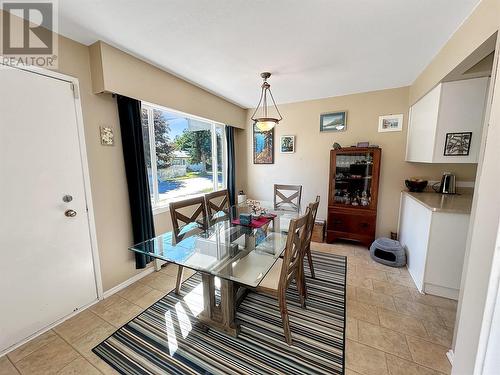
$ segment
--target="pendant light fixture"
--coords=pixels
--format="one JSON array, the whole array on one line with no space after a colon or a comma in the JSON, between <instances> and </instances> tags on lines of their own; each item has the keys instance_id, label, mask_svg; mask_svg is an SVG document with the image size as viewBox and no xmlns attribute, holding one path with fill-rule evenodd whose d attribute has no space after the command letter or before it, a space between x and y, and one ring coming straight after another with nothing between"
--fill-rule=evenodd
<instances>
[{"instance_id":1,"label":"pendant light fixture","mask_svg":"<svg viewBox=\"0 0 500 375\"><path fill-rule=\"evenodd\" d=\"M261 94L259 102L251 118L258 129L262 131L268 131L274 128L283 118L280 113L274 99L270 89L270 84L266 81L272 74L268 72L264 72L260 74L263 79L263 83L261 87ZM268 94L271 99L273 105L279 118L275 117L270 117L268 114ZM261 106L262 105L261 112L262 116L258 118L258 113Z\"/></svg>"}]
</instances>

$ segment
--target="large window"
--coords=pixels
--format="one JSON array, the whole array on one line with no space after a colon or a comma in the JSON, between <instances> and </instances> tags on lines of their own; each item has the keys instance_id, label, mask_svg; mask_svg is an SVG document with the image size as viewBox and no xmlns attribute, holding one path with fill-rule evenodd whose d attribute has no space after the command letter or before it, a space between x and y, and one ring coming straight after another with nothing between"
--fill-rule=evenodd
<instances>
[{"instance_id":1,"label":"large window","mask_svg":"<svg viewBox=\"0 0 500 375\"><path fill-rule=\"evenodd\" d=\"M153 208L167 207L170 201L187 198L226 188L226 166L225 125L143 102L142 107L142 123L145 153Z\"/></svg>"}]
</instances>

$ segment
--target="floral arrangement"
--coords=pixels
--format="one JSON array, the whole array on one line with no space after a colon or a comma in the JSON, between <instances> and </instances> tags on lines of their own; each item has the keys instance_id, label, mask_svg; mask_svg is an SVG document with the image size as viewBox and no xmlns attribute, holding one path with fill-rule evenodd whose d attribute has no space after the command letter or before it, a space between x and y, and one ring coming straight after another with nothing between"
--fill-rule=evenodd
<instances>
[{"instance_id":1,"label":"floral arrangement","mask_svg":"<svg viewBox=\"0 0 500 375\"><path fill-rule=\"evenodd\" d=\"M247 205L250 209L253 214L260 215L263 210L262 209L260 201L248 199L246 203Z\"/></svg>"}]
</instances>

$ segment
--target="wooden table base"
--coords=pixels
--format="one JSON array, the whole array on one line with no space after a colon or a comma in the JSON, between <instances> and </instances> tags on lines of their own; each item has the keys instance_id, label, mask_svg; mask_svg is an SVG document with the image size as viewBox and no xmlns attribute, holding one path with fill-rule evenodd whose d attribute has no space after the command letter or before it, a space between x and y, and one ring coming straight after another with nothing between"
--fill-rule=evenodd
<instances>
[{"instance_id":1,"label":"wooden table base","mask_svg":"<svg viewBox=\"0 0 500 375\"><path fill-rule=\"evenodd\" d=\"M236 337L239 332L239 326L235 320L235 313L237 300L236 297L236 289L232 281L224 279L220 279L221 283L220 291L221 295L220 305L216 305L215 292L214 276L202 272L203 293L204 303L204 310L199 317L200 322L204 325L224 332Z\"/></svg>"}]
</instances>

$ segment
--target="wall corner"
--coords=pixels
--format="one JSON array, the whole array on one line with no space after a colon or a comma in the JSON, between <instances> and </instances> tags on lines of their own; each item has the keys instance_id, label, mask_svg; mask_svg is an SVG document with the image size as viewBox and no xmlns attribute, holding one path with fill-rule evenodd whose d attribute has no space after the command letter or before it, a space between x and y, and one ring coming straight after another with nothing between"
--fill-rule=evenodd
<instances>
[{"instance_id":1,"label":"wall corner","mask_svg":"<svg viewBox=\"0 0 500 375\"><path fill-rule=\"evenodd\" d=\"M105 91L105 87L103 70L102 53L102 41L98 41L93 44L89 46L90 66L91 71L92 91L95 94L101 93Z\"/></svg>"}]
</instances>

